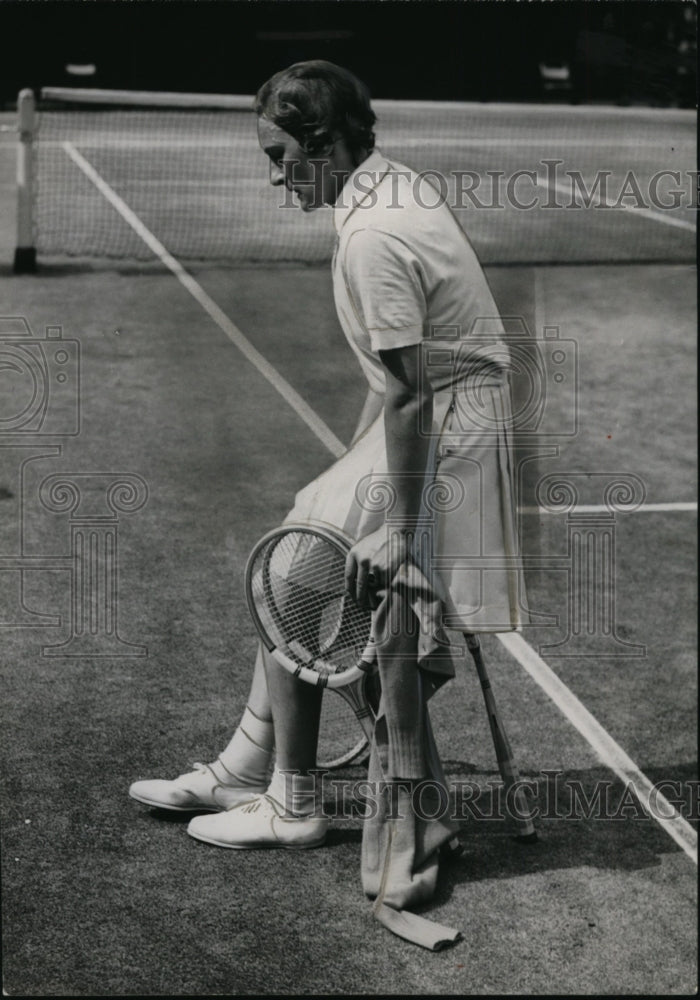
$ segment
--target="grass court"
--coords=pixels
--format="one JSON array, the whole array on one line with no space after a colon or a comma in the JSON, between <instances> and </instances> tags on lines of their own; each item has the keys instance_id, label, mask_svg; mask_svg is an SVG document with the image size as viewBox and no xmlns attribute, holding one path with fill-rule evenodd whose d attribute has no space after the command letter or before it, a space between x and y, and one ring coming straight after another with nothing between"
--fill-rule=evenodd
<instances>
[{"instance_id":1,"label":"grass court","mask_svg":"<svg viewBox=\"0 0 700 1000\"><path fill-rule=\"evenodd\" d=\"M695 574L695 291L693 210L466 210L459 214L480 252L500 311L523 320L532 339L550 326L577 347L577 392L549 387L547 426L563 427L575 405L577 433L540 441L534 458L521 443L521 534L531 606L541 617L514 642L486 636L483 649L522 775L537 784L539 843L517 846L504 820L465 816L460 833L465 855L441 871L438 894L427 915L463 930L463 942L432 955L391 936L373 920L359 882L361 822L352 816L333 824L325 849L305 852L220 851L186 837L187 816L152 811L127 799L128 784L140 777L172 777L217 756L243 711L256 640L242 591L248 551L290 508L295 492L330 464L334 442L349 442L365 396L364 382L335 318L328 264L312 259L329 219L285 212L281 238L251 115L217 152L203 184L173 163L171 128L139 153L136 135L98 133L93 146L68 132L67 140L168 253L158 259L63 146L47 151L75 181L75 200L57 204L56 230L82 212L123 233L141 260L45 254L35 275L14 275L14 139L0 135L0 255L5 317L25 317L37 339L55 325L80 347L79 434L61 434L69 419L60 399L51 413L59 433L0 433L2 688L3 985L8 995L497 994L692 994L696 984L696 838L697 818ZM408 108L388 119L386 149L419 168L515 171L556 155L591 181L606 166L618 180L631 168L646 181L662 168L691 169L695 124L689 112L526 107L492 123L487 106L473 106L471 131L445 117L443 143L436 144ZM71 635L71 514L42 504L40 486L52 474L81 482L94 512L105 513L98 473L139 476L148 490L144 506L118 515L118 633L146 655L45 655ZM626 474L643 484L637 510L614 512L614 655L601 655L600 634L584 628L566 657L559 644L571 633L569 514L541 511L536 486L547 476L577 483L580 513L605 516L604 485ZM484 814L500 782L476 677L466 659L457 679L436 695L432 715L449 782L477 787ZM184 259L185 277L168 263L181 258L175 226L184 216L196 238L240 242L248 261ZM626 789L664 784L671 807L660 819L644 815ZM306 422L279 390L289 385L312 413ZM606 791L609 817L580 806ZM311 256L281 260L286 238ZM339 782L363 779L357 764L334 775Z\"/></svg>"}]
</instances>

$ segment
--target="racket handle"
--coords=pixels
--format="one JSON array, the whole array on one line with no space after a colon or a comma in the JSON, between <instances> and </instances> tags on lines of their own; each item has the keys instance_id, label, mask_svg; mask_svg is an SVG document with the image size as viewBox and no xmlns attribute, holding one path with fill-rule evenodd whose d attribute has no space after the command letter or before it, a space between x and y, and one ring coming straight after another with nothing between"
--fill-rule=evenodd
<instances>
[{"instance_id":1,"label":"racket handle","mask_svg":"<svg viewBox=\"0 0 700 1000\"><path fill-rule=\"evenodd\" d=\"M533 842L537 840L537 835L532 818L532 813L524 789L520 783L521 779L503 723L497 707L486 668L484 663L479 640L475 635L465 635L466 642L474 661L485 703L499 770L506 790L506 796L512 795L514 810L513 821L517 831L517 836L520 841Z\"/></svg>"}]
</instances>

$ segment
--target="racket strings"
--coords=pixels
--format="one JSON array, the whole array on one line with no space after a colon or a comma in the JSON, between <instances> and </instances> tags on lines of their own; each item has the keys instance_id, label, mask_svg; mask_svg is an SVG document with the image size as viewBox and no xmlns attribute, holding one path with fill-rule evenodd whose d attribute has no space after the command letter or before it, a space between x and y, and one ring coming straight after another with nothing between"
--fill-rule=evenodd
<instances>
[{"instance_id":1,"label":"racket strings","mask_svg":"<svg viewBox=\"0 0 700 1000\"><path fill-rule=\"evenodd\" d=\"M369 613L357 607L345 590L345 552L324 537L301 532L290 531L271 540L257 553L251 572L253 598L262 624L275 646L285 649L300 663L319 672L339 673L355 665L366 647L370 630L371 619Z\"/></svg>"}]
</instances>

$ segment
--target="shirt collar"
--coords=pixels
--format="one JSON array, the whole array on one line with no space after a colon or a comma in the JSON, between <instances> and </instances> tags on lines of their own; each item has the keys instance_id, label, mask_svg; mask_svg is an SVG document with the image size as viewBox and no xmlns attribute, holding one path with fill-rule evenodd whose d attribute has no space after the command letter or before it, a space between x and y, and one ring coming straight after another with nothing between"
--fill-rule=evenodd
<instances>
[{"instance_id":1,"label":"shirt collar","mask_svg":"<svg viewBox=\"0 0 700 1000\"><path fill-rule=\"evenodd\" d=\"M348 177L340 193L334 207L334 222L336 231L339 235L343 226L352 212L368 198L372 190L376 187L391 168L389 163L380 151L375 149Z\"/></svg>"}]
</instances>

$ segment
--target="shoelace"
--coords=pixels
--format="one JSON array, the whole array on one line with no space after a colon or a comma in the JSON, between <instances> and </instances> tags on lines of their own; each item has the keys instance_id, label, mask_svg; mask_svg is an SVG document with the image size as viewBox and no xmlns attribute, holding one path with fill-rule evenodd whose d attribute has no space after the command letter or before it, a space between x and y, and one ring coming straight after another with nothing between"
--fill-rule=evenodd
<instances>
[{"instance_id":1,"label":"shoelace","mask_svg":"<svg viewBox=\"0 0 700 1000\"><path fill-rule=\"evenodd\" d=\"M258 795L249 802L230 806L226 811L231 811L235 809L248 813L257 812L261 807L268 806L274 813L277 817L283 817L284 815L280 805L270 796L266 793Z\"/></svg>"},{"instance_id":2,"label":"shoelace","mask_svg":"<svg viewBox=\"0 0 700 1000\"><path fill-rule=\"evenodd\" d=\"M208 770L214 778L218 781L210 765L199 762L194 762L192 770L201 772L206 773Z\"/></svg>"},{"instance_id":3,"label":"shoelace","mask_svg":"<svg viewBox=\"0 0 700 1000\"><path fill-rule=\"evenodd\" d=\"M242 778L227 769L219 759L211 764L205 764L201 762L195 762L193 765L193 771L197 771L203 773L209 772L216 785L224 788L243 787L256 787L255 782L246 781ZM234 780L230 783L219 778L213 770L214 763L220 763L223 768Z\"/></svg>"}]
</instances>

